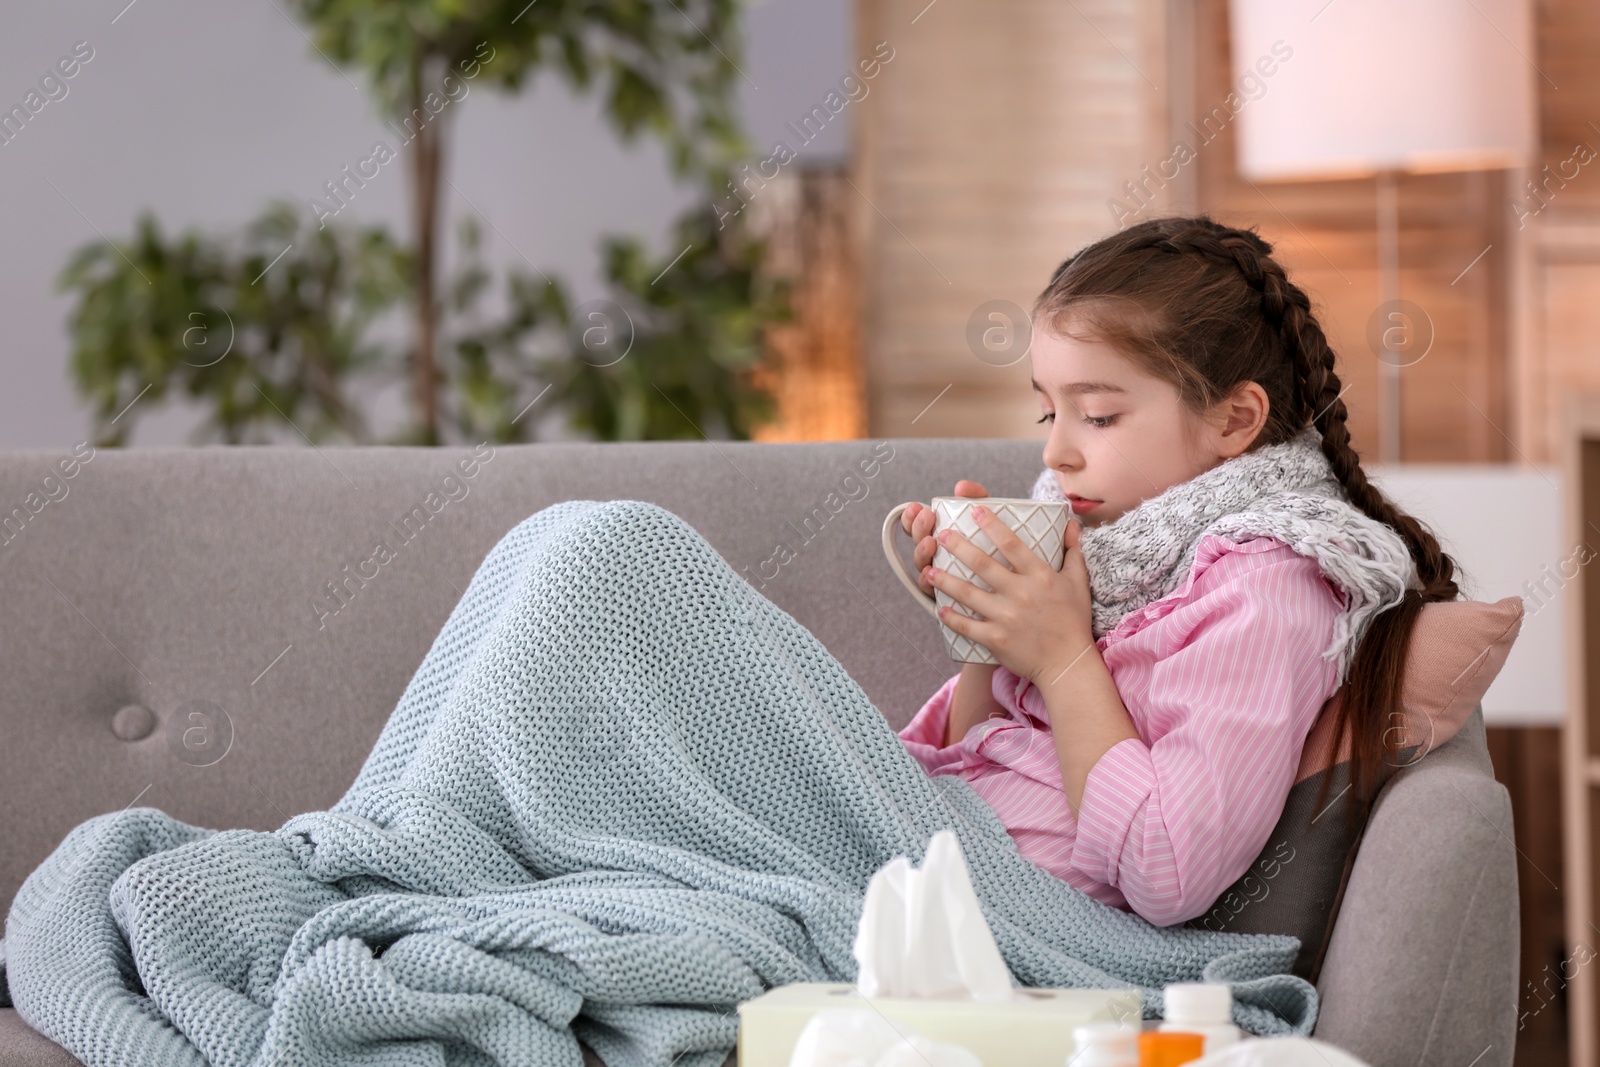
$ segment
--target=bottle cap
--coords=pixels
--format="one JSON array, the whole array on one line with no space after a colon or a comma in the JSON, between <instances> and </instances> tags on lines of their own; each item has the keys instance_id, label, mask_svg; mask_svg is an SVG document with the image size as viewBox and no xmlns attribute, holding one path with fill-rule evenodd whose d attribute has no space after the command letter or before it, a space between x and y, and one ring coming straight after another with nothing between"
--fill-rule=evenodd
<instances>
[{"instance_id":1,"label":"bottle cap","mask_svg":"<svg viewBox=\"0 0 1600 1067\"><path fill-rule=\"evenodd\" d=\"M1137 1026L1120 1024L1115 1022L1098 1022L1074 1027L1073 1034L1078 1053L1091 1050L1119 1054L1130 1059L1134 1057L1137 1047L1137 1039L1140 1031Z\"/></svg>"},{"instance_id":2,"label":"bottle cap","mask_svg":"<svg viewBox=\"0 0 1600 1067\"><path fill-rule=\"evenodd\" d=\"M1170 1031L1145 1031L1140 1034L1138 1040L1140 1067L1176 1067L1201 1058L1204 1053L1204 1038L1201 1034Z\"/></svg>"},{"instance_id":3,"label":"bottle cap","mask_svg":"<svg viewBox=\"0 0 1600 1067\"><path fill-rule=\"evenodd\" d=\"M1164 1017L1171 1022L1195 1025L1223 1025L1232 1023L1232 999L1231 988L1224 984L1198 983L1178 983L1164 987Z\"/></svg>"}]
</instances>

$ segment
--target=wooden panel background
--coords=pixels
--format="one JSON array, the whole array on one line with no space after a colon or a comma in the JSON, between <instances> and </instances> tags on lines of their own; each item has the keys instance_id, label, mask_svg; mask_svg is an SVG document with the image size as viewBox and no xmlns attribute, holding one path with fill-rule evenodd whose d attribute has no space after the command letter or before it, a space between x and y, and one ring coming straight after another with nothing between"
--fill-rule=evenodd
<instances>
[{"instance_id":1,"label":"wooden panel background","mask_svg":"<svg viewBox=\"0 0 1600 1067\"><path fill-rule=\"evenodd\" d=\"M1541 159L1509 184L1508 204L1524 238L1515 266L1510 304L1514 323L1514 366L1510 389L1516 405L1518 451L1536 462L1553 462L1560 454L1561 405L1568 393L1600 387L1600 353L1596 349L1600 287L1600 159L1600 66L1595 57L1600 45L1600 5L1584 0L1535 0Z\"/></svg>"},{"instance_id":2,"label":"wooden panel background","mask_svg":"<svg viewBox=\"0 0 1600 1067\"><path fill-rule=\"evenodd\" d=\"M1506 177L1499 172L1405 175L1399 179L1401 297L1425 309L1436 335L1426 357L1402 370L1402 460L1417 462L1490 462L1512 458L1507 377L1508 208L1505 202ZM1232 225L1256 227L1307 295L1337 355L1354 445L1364 455L1376 457L1378 360L1367 339L1368 323L1381 302L1376 225L1377 193L1373 179L1258 183L1239 175L1235 162L1236 118L1197 151L1196 203L1174 205L1174 210L1200 209ZM1174 137L1197 139L1189 123L1221 106L1232 82L1226 0L1197 0L1194 81L1188 104L1175 107Z\"/></svg>"},{"instance_id":3,"label":"wooden panel background","mask_svg":"<svg viewBox=\"0 0 1600 1067\"><path fill-rule=\"evenodd\" d=\"M1554 168L1571 155L1575 145L1583 143L1600 148L1600 62L1600 5L1588 0L1534 0L1542 154L1541 165L1523 180L1542 176L1542 166ZM1600 168L1583 166L1578 177L1560 188L1550 207L1575 214L1600 212ZM1526 187L1520 182L1514 192L1522 192Z\"/></svg>"},{"instance_id":4,"label":"wooden panel background","mask_svg":"<svg viewBox=\"0 0 1600 1067\"><path fill-rule=\"evenodd\" d=\"M1560 729L1555 727L1489 728L1488 742L1497 777L1513 797L1513 834L1518 846L1518 886L1521 915L1521 980L1518 987L1517 1067L1544 1067L1568 1062L1569 991L1568 980L1572 975L1564 919L1565 899L1561 841L1563 828L1559 783Z\"/></svg>"},{"instance_id":5,"label":"wooden panel background","mask_svg":"<svg viewBox=\"0 0 1600 1067\"><path fill-rule=\"evenodd\" d=\"M866 54L882 40L896 50L856 115L853 179L862 198L864 351L868 381L868 423L872 436L1040 436L1026 359L1001 368L977 359L966 343L967 320L988 300L1007 300L1027 310L1062 258L1108 230L1107 192L1161 156L1166 125L1164 0L1010 0L1005 5L929 4L928 0L858 0L857 53Z\"/></svg>"},{"instance_id":6,"label":"wooden panel background","mask_svg":"<svg viewBox=\"0 0 1600 1067\"><path fill-rule=\"evenodd\" d=\"M788 281L793 321L769 328L765 337L766 354L753 379L775 397L778 417L754 431L753 439L770 442L857 439L866 434L866 393L859 332L860 249L856 239L860 201L842 164L798 162L766 185L752 207L752 231L766 242L761 263L765 275Z\"/></svg>"},{"instance_id":7,"label":"wooden panel background","mask_svg":"<svg viewBox=\"0 0 1600 1067\"><path fill-rule=\"evenodd\" d=\"M1004 298L1026 308L1061 258L1131 219L1112 203L1136 206L1139 214L1200 211L1262 232L1309 295L1337 354L1357 450L1375 456L1378 362L1366 335L1380 299L1373 180L1256 183L1239 176L1234 163L1236 120L1206 122L1228 95L1231 79L1226 0L1099 0L1066 6L1038 0L984 8L926 4L924 0L860 0L856 51L887 41L897 52L858 111L849 184L856 195L868 433L1039 437L1024 361L999 369L974 358L965 341L966 320L983 301ZM1597 385L1595 268L1600 265L1600 158L1574 169L1573 157L1600 144L1600 5L1588 0L1536 0L1536 68L1543 157L1527 170L1401 176L1401 296L1425 309L1436 336L1427 358L1403 370L1404 460L1422 462L1553 462L1561 396ZM1149 176L1180 139L1197 154L1171 181Z\"/></svg>"}]
</instances>

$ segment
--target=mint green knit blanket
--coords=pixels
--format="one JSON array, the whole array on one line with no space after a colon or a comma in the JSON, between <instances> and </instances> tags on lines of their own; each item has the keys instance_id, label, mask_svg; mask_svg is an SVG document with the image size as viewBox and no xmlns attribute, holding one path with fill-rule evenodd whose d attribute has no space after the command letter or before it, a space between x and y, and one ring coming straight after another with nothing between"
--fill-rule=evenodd
<instances>
[{"instance_id":1,"label":"mint green knit blanket","mask_svg":"<svg viewBox=\"0 0 1600 1067\"><path fill-rule=\"evenodd\" d=\"M1205 979L1232 982L1240 1025L1259 1034L1309 1034L1317 1008L1314 988L1290 974L1295 939L1158 927L1097 902L1024 860L990 809L958 778L925 776L868 698L812 633L750 586L686 521L654 504L628 500L557 503L520 522L492 549L426 655L349 790L330 810L298 814L273 832L195 828L152 808L132 808L82 822L24 882L6 919L5 948L10 994L24 1020L92 1067L580 1064L580 1039L613 1067L717 1067L736 1042L737 1004L782 983L854 980L853 937L869 875L899 853L919 861L937 829L956 831L997 944L1019 985L1144 988L1146 1015L1159 1015L1164 982Z\"/></svg>"}]
</instances>

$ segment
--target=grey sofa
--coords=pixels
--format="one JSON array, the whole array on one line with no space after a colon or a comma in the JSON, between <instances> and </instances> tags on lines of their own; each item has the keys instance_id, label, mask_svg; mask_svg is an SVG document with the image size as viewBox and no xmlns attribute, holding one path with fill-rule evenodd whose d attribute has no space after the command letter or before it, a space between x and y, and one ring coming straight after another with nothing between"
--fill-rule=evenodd
<instances>
[{"instance_id":1,"label":"grey sofa","mask_svg":"<svg viewBox=\"0 0 1600 1067\"><path fill-rule=\"evenodd\" d=\"M879 549L881 518L893 503L949 493L957 477L977 478L995 495L1026 496L1040 459L1037 442L908 439L787 445L707 442L499 447L466 478L457 465L470 449L195 449L104 451L0 451L0 822L0 915L25 877L80 820L138 802L200 826L274 829L295 813L328 807L349 784L418 663L484 554L516 522L545 505L570 498L652 500L685 518L765 594L813 630L893 723L900 726L953 671L934 625L887 570ZM1377 1065L1510 1065L1517 995L1516 887L1509 798L1493 778L1478 716L1465 732L1388 783L1360 848L1318 985L1324 1000L1317 1035ZM0 1009L0 1067L71 1065L77 1060L30 1029L13 1010ZM199 759L178 740L190 723L207 722L218 758ZM380 539L396 550L380 568L365 564Z\"/></svg>"}]
</instances>

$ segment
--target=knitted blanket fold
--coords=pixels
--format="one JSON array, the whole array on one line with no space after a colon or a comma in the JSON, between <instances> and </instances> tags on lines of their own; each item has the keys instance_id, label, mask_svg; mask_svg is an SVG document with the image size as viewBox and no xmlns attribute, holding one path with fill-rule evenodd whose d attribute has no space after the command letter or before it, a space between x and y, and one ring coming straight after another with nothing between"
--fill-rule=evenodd
<instances>
[{"instance_id":1,"label":"knitted blanket fold","mask_svg":"<svg viewBox=\"0 0 1600 1067\"><path fill-rule=\"evenodd\" d=\"M1320 431L1309 426L1290 440L1235 456L1146 500L1109 523L1083 529L1080 546L1091 583L1092 631L1097 638L1114 629L1123 617L1173 592L1188 573L1202 535L1213 534L1238 543L1256 537L1274 537L1302 555L1315 559L1326 577L1346 593L1346 608L1338 618L1324 659L1338 659L1338 681L1345 682L1356 647L1375 616L1400 602L1408 588L1420 585L1414 559L1399 532L1365 514L1349 501L1322 450ZM1046 466L1036 478L1030 495L1034 500L1065 500L1055 474Z\"/></svg>"},{"instance_id":2,"label":"knitted blanket fold","mask_svg":"<svg viewBox=\"0 0 1600 1067\"><path fill-rule=\"evenodd\" d=\"M717 1067L736 1041L737 1004L781 983L854 980L853 936L870 874L898 854L919 861L937 829L954 830L1001 952L1019 985L1143 988L1146 1015L1159 1015L1164 982L1205 979L1232 983L1240 1023L1257 1034L1309 1034L1317 1009L1315 989L1290 973L1295 939L1159 927L1097 902L1022 858L993 812L958 777L926 777L861 689L809 631L753 588L684 520L652 503L570 501L542 509L509 531L487 556L413 677L350 788L331 809L295 815L274 832L196 828L144 806L81 822L23 884L6 920L9 991L22 1018L92 1067L326 1065L580 1065L580 1038L613 1067Z\"/></svg>"}]
</instances>

